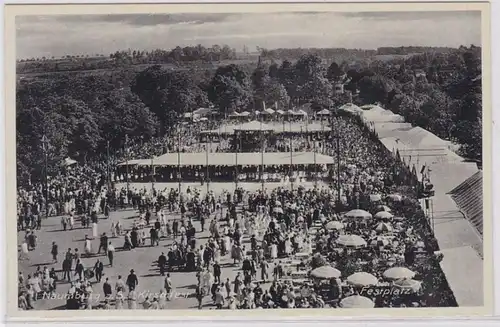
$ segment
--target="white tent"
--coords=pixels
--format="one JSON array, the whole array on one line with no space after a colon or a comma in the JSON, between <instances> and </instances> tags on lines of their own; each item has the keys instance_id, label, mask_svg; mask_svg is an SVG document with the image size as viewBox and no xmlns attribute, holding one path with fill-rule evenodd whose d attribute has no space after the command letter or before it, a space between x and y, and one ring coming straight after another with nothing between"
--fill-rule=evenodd
<instances>
[{"instance_id":1,"label":"white tent","mask_svg":"<svg viewBox=\"0 0 500 327\"><path fill-rule=\"evenodd\" d=\"M320 111L315 114L319 116L330 115L331 113L328 109L324 109Z\"/></svg>"},{"instance_id":2,"label":"white tent","mask_svg":"<svg viewBox=\"0 0 500 327\"><path fill-rule=\"evenodd\" d=\"M77 161L68 157L64 159L62 164L67 167L77 164Z\"/></svg>"},{"instance_id":3,"label":"white tent","mask_svg":"<svg viewBox=\"0 0 500 327\"><path fill-rule=\"evenodd\" d=\"M272 109L268 108L264 110L263 109L262 114L271 115L275 114L275 111Z\"/></svg>"}]
</instances>

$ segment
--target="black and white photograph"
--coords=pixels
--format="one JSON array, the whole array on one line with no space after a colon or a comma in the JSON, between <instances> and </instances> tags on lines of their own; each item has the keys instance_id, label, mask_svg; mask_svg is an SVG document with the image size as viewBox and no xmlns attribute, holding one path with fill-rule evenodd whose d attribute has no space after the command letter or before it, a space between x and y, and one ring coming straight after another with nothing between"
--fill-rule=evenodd
<instances>
[{"instance_id":1,"label":"black and white photograph","mask_svg":"<svg viewBox=\"0 0 500 327\"><path fill-rule=\"evenodd\" d=\"M17 311L73 310L153 310L236 311L254 309L348 309L485 307L485 255L483 228L490 217L483 213L483 91L484 48L482 30L483 10L361 11L293 11L259 12L204 12L200 3L200 12L59 14L44 13L15 16L15 92L15 153L16 217L17 231L8 229L16 254Z\"/></svg>"}]
</instances>

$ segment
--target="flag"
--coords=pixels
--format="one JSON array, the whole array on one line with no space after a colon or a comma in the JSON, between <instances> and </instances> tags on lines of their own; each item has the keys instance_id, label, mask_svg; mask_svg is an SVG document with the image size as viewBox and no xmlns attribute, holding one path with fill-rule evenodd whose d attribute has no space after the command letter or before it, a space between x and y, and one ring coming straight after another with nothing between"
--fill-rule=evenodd
<instances>
[{"instance_id":1,"label":"flag","mask_svg":"<svg viewBox=\"0 0 500 327\"><path fill-rule=\"evenodd\" d=\"M421 169L420 174L424 175L423 174L425 173L426 165L423 165Z\"/></svg>"}]
</instances>

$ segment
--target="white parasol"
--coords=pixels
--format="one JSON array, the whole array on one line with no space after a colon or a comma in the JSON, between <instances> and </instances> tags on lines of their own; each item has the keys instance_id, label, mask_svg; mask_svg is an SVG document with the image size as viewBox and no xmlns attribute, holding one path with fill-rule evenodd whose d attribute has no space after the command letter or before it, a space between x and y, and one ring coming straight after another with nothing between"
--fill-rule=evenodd
<instances>
[{"instance_id":1,"label":"white parasol","mask_svg":"<svg viewBox=\"0 0 500 327\"><path fill-rule=\"evenodd\" d=\"M337 269L330 266L324 265L326 266L318 267L311 271L310 276L314 278L321 279L327 279L338 278L341 276L341 272Z\"/></svg>"},{"instance_id":2,"label":"white parasol","mask_svg":"<svg viewBox=\"0 0 500 327\"><path fill-rule=\"evenodd\" d=\"M379 220L382 220L386 219L388 220L393 218L394 216L390 213L386 211L380 211L374 215L374 219L375 218Z\"/></svg>"},{"instance_id":3,"label":"white parasol","mask_svg":"<svg viewBox=\"0 0 500 327\"><path fill-rule=\"evenodd\" d=\"M345 227L344 224L338 221L329 221L325 226L326 229L329 230L340 230L344 228Z\"/></svg>"},{"instance_id":4,"label":"white parasol","mask_svg":"<svg viewBox=\"0 0 500 327\"><path fill-rule=\"evenodd\" d=\"M412 279L415 275L415 273L407 268L403 267L394 267L386 270L383 274L384 278L385 278L389 280Z\"/></svg>"},{"instance_id":5,"label":"white parasol","mask_svg":"<svg viewBox=\"0 0 500 327\"><path fill-rule=\"evenodd\" d=\"M347 283L351 285L364 287L378 284L378 280L376 277L369 273L363 272L356 272L348 277L347 279Z\"/></svg>"},{"instance_id":6,"label":"white parasol","mask_svg":"<svg viewBox=\"0 0 500 327\"><path fill-rule=\"evenodd\" d=\"M344 215L346 218L355 219L371 219L372 217L372 215L368 212L364 210L359 209L355 209L348 212Z\"/></svg>"},{"instance_id":7,"label":"white parasol","mask_svg":"<svg viewBox=\"0 0 500 327\"><path fill-rule=\"evenodd\" d=\"M343 308L374 308L375 305L373 301L369 298L358 295L355 295L347 297L340 301L340 306Z\"/></svg>"},{"instance_id":8,"label":"white parasol","mask_svg":"<svg viewBox=\"0 0 500 327\"><path fill-rule=\"evenodd\" d=\"M364 247L368 244L367 243L363 238L357 235L341 235L337 240L337 244L338 244L345 247L349 247L358 248Z\"/></svg>"}]
</instances>

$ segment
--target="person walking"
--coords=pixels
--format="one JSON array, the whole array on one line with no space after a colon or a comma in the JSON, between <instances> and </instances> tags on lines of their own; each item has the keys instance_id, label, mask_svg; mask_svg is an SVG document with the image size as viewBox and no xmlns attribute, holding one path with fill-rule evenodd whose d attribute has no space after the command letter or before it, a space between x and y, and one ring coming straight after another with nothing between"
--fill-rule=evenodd
<instances>
[{"instance_id":1,"label":"person walking","mask_svg":"<svg viewBox=\"0 0 500 327\"><path fill-rule=\"evenodd\" d=\"M100 283L102 278L104 267L103 263L98 258L97 261L94 266L94 270L96 279L98 283Z\"/></svg>"},{"instance_id":2,"label":"person walking","mask_svg":"<svg viewBox=\"0 0 500 327\"><path fill-rule=\"evenodd\" d=\"M113 267L113 262L115 249L111 242L109 242L107 248L107 254L109 261L110 268L111 267Z\"/></svg>"},{"instance_id":3,"label":"person walking","mask_svg":"<svg viewBox=\"0 0 500 327\"><path fill-rule=\"evenodd\" d=\"M214 279L215 283L221 283L221 278L220 280L221 274L221 266L217 263L219 262L215 262L213 265L213 269Z\"/></svg>"},{"instance_id":4,"label":"person walking","mask_svg":"<svg viewBox=\"0 0 500 327\"><path fill-rule=\"evenodd\" d=\"M126 281L126 283L129 289L129 292L135 290L138 284L138 279L133 269L131 269Z\"/></svg>"},{"instance_id":5,"label":"person walking","mask_svg":"<svg viewBox=\"0 0 500 327\"><path fill-rule=\"evenodd\" d=\"M58 257L58 246L55 241L53 241L51 250L52 258L53 262L56 263L58 262L57 255Z\"/></svg>"},{"instance_id":6,"label":"person walking","mask_svg":"<svg viewBox=\"0 0 500 327\"><path fill-rule=\"evenodd\" d=\"M167 259L164 253L165 252L162 252L158 259L158 264L160 271L160 275L163 276L165 275L165 266L167 262Z\"/></svg>"},{"instance_id":7,"label":"person walking","mask_svg":"<svg viewBox=\"0 0 500 327\"><path fill-rule=\"evenodd\" d=\"M171 279L169 274L168 272L164 282L164 288L166 291L166 296L167 300L170 300L173 292L173 288Z\"/></svg>"},{"instance_id":8,"label":"person walking","mask_svg":"<svg viewBox=\"0 0 500 327\"><path fill-rule=\"evenodd\" d=\"M106 279L103 285L103 292L106 300L107 300L111 297L112 293L112 287L110 283L109 282L109 278L106 278Z\"/></svg>"},{"instance_id":9,"label":"person walking","mask_svg":"<svg viewBox=\"0 0 500 327\"><path fill-rule=\"evenodd\" d=\"M84 267L80 260L77 260L75 268L75 274L73 275L77 276L78 274L78 278L81 282L83 279L83 277Z\"/></svg>"},{"instance_id":10,"label":"person walking","mask_svg":"<svg viewBox=\"0 0 500 327\"><path fill-rule=\"evenodd\" d=\"M107 253L108 238L106 234L107 233L103 233L101 237L100 238L100 242L97 254L100 254L101 249L103 249L105 254Z\"/></svg>"}]
</instances>

